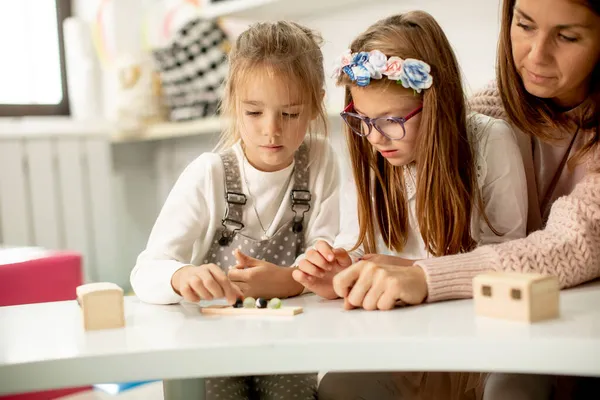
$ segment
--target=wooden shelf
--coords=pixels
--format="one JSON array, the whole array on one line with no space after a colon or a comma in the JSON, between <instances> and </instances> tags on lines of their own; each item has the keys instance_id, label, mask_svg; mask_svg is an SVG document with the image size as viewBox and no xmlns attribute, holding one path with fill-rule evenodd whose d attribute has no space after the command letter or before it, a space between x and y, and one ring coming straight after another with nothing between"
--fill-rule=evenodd
<instances>
[{"instance_id":1,"label":"wooden shelf","mask_svg":"<svg viewBox=\"0 0 600 400\"><path fill-rule=\"evenodd\" d=\"M359 4L359 0L250 0L226 0L221 2L217 2L213 4L206 4L201 11L202 16L209 18L226 17L231 17L243 19L264 20L283 19L305 17L310 15L321 14L325 11L330 10L342 10L355 4Z\"/></svg>"},{"instance_id":2,"label":"wooden shelf","mask_svg":"<svg viewBox=\"0 0 600 400\"><path fill-rule=\"evenodd\" d=\"M219 135L225 126L225 120L218 117L212 117L192 121L159 123L137 132L120 132L116 126L108 121L79 121L68 118L53 117L55 118L0 118L0 139L29 138L36 137L43 138L63 136L79 137L84 136L95 136L101 138L110 137L111 143L127 143L166 140L176 138L207 135ZM335 128L340 121L339 109L331 107L327 113L331 129Z\"/></svg>"},{"instance_id":3,"label":"wooden shelf","mask_svg":"<svg viewBox=\"0 0 600 400\"><path fill-rule=\"evenodd\" d=\"M55 116L43 117L28 116L24 117L6 117L0 118L0 139L17 139L26 138L30 139L34 138L71 137L75 138L82 137L106 137L107 133L113 129L112 124L103 120L77 120L69 117Z\"/></svg>"},{"instance_id":4,"label":"wooden shelf","mask_svg":"<svg viewBox=\"0 0 600 400\"><path fill-rule=\"evenodd\" d=\"M223 127L223 121L217 117L211 117L192 121L178 122L169 122L156 124L151 126L140 132L124 133L113 136L112 141L116 143L135 142L159 140L183 137L205 135L216 135L220 133Z\"/></svg>"},{"instance_id":5,"label":"wooden shelf","mask_svg":"<svg viewBox=\"0 0 600 400\"><path fill-rule=\"evenodd\" d=\"M220 133L224 127L225 120L217 117L211 117L193 121L160 123L149 127L141 132L126 133L113 135L111 141L114 143L125 143L134 142L151 141L193 136L208 135L216 135ZM327 113L330 123L332 123L331 127L335 127L335 123L339 118L339 110L330 107Z\"/></svg>"}]
</instances>

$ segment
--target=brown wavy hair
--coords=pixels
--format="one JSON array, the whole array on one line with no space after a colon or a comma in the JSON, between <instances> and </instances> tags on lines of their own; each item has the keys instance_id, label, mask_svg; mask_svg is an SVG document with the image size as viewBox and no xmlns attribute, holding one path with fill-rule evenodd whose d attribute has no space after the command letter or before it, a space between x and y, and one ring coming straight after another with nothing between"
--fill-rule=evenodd
<instances>
[{"instance_id":1,"label":"brown wavy hair","mask_svg":"<svg viewBox=\"0 0 600 400\"><path fill-rule=\"evenodd\" d=\"M416 193L416 213L421 235L428 251L435 256L454 254L473 249L476 244L472 238L470 228L473 209L478 205L484 216L481 198L477 184L473 153L467 132L466 100L461 81L461 75L456 57L446 36L431 14L415 11L380 20L365 31L352 42L350 48L352 52L379 50L389 57L393 56L423 60L430 65L433 78L433 85L421 93L423 108L416 148L417 184ZM357 190L360 232L356 247L363 245L366 253L377 253L376 232L377 226L388 248L401 252L406 243L409 229L407 198L402 167L396 167L387 162L370 144L366 138L359 137L347 127L345 131ZM355 84L343 72L336 83L346 87L346 105L352 101L350 87ZM385 90L399 90L395 82L388 79L373 80L369 84Z\"/></svg>"},{"instance_id":2,"label":"brown wavy hair","mask_svg":"<svg viewBox=\"0 0 600 400\"><path fill-rule=\"evenodd\" d=\"M512 123L525 134L538 137L549 143L563 138L555 136L568 125L568 121L564 119L563 113L552 106L549 100L536 97L527 92L516 68L512 54L511 28L516 0L504 0L503 5L500 38L498 46L497 75L498 88L506 114ZM600 64L597 64L591 79L591 90L586 107L581 111L582 118L579 124L583 128L595 127L595 132L581 149L573 155L569 161L569 166L572 167L583 160L587 154L600 148ZM595 14L600 15L600 0L581 0L581 3L586 5ZM592 116L591 120L584 121L583 116Z\"/></svg>"}]
</instances>

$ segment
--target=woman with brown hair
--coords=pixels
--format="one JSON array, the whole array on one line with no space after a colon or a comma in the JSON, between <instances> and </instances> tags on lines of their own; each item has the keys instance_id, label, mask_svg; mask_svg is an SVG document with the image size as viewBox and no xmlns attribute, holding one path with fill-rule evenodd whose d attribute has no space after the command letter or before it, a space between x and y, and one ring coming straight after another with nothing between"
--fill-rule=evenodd
<instances>
[{"instance_id":1,"label":"woman with brown hair","mask_svg":"<svg viewBox=\"0 0 600 400\"><path fill-rule=\"evenodd\" d=\"M564 289L600 277L600 164L598 160L600 135L600 0L505 0L503 7L503 21L499 47L497 83L476 94L471 101L473 110L509 121L519 133L520 145L527 173L529 204L528 232L535 232L513 246L510 242L496 252L497 264L491 263L497 269L534 270L557 275ZM511 374L492 374L487 380L484 399L550 399L553 393L566 392L566 398L584 397L582 387L591 384L598 394L600 382L582 379L573 386L574 381L557 377Z\"/></svg>"}]
</instances>

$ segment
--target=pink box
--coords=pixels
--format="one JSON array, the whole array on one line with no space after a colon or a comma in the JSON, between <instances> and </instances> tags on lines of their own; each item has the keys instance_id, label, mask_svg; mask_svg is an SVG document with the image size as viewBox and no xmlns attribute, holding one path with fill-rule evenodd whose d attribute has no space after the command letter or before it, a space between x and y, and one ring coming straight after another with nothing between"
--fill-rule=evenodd
<instances>
[{"instance_id":1,"label":"pink box","mask_svg":"<svg viewBox=\"0 0 600 400\"><path fill-rule=\"evenodd\" d=\"M0 247L0 306L8 306L37 303L70 300L76 299L76 287L82 284L82 258L79 253L66 251L55 251L38 248L21 247L7 248ZM91 386L0 396L0 400L48 400L91 389Z\"/></svg>"},{"instance_id":2,"label":"pink box","mask_svg":"<svg viewBox=\"0 0 600 400\"><path fill-rule=\"evenodd\" d=\"M16 305L67 300L76 300L76 287L82 284L82 256L76 252L60 251L54 251L37 248L0 248L0 306Z\"/></svg>"},{"instance_id":3,"label":"pink box","mask_svg":"<svg viewBox=\"0 0 600 400\"><path fill-rule=\"evenodd\" d=\"M44 391L2 396L0 396L0 400L52 400L67 396L73 394L91 390L93 387L84 387L80 388L63 389Z\"/></svg>"}]
</instances>

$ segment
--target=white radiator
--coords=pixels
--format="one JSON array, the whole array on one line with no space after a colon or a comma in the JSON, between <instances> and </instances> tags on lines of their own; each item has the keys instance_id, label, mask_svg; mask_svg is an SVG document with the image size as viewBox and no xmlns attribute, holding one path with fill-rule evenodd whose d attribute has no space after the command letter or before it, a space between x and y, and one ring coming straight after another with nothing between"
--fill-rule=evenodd
<instances>
[{"instance_id":1,"label":"white radiator","mask_svg":"<svg viewBox=\"0 0 600 400\"><path fill-rule=\"evenodd\" d=\"M32 130L21 127L14 132L7 132L9 125L0 125L0 243L19 246L39 246L50 249L65 249L80 252L83 257L84 277L86 281L110 279L117 260L115 233L115 220L111 165L111 145L106 133L48 132L41 135ZM70 125L71 131L77 128Z\"/></svg>"}]
</instances>

